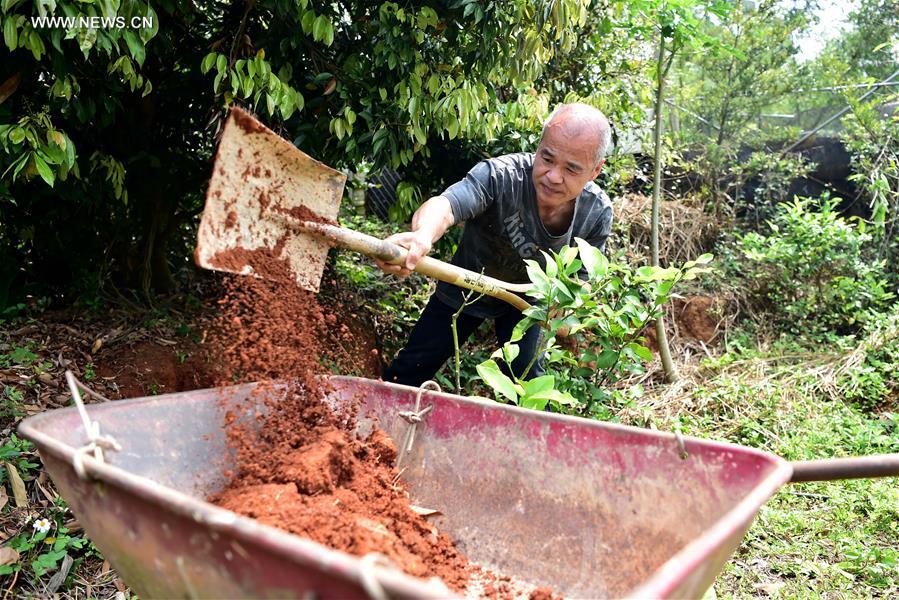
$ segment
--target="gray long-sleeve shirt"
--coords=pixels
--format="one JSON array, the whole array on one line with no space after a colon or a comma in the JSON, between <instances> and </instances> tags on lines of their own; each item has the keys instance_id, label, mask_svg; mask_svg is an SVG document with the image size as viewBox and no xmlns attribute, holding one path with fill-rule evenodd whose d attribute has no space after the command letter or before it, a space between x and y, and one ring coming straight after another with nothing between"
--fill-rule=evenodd
<instances>
[{"instance_id":1,"label":"gray long-sleeve shirt","mask_svg":"<svg viewBox=\"0 0 899 600\"><path fill-rule=\"evenodd\" d=\"M567 245L572 245L575 237L580 237L602 251L611 229L613 208L608 197L594 182L588 182L578 197L571 225L562 235L551 235L540 220L532 174L534 154L520 153L484 160L471 169L464 179L447 188L442 195L449 200L455 223L466 222L462 239L451 262L461 267L511 283L523 283L528 281L524 259L533 259L543 264L539 250L558 250ZM509 305L500 300L486 296L465 310L466 314L488 318L499 316ZM461 306L463 289L440 281L435 292L440 300L454 308Z\"/></svg>"}]
</instances>

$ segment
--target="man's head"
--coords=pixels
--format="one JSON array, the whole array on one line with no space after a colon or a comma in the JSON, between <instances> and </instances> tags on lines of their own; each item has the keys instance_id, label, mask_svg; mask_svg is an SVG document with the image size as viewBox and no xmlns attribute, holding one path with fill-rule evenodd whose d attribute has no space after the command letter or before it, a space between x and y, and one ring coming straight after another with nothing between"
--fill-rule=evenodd
<instances>
[{"instance_id":1,"label":"man's head","mask_svg":"<svg viewBox=\"0 0 899 600\"><path fill-rule=\"evenodd\" d=\"M597 177L604 162L604 156L611 146L611 131L609 123L601 111L586 104L575 103L562 105L553 112L545 123L535 157L533 171L533 182L536 189L538 204L545 206L559 206L576 198L587 183Z\"/></svg>"}]
</instances>

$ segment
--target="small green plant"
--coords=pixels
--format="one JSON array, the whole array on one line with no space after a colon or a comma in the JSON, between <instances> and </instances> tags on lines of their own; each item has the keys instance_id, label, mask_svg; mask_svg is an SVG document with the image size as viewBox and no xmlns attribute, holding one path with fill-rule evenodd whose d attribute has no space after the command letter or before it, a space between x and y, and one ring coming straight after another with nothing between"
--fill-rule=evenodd
<instances>
[{"instance_id":1,"label":"small green plant","mask_svg":"<svg viewBox=\"0 0 899 600\"><path fill-rule=\"evenodd\" d=\"M21 405L24 398L24 393L20 388L11 386L4 386L2 397L0 397L0 420L5 420L10 419L15 420L23 417L25 413L21 410Z\"/></svg>"},{"instance_id":2,"label":"small green plant","mask_svg":"<svg viewBox=\"0 0 899 600\"><path fill-rule=\"evenodd\" d=\"M463 302L458 309L453 315L451 323L452 336L454 347L454 358L455 390L457 394L462 394L460 381L461 373L460 341L459 343L457 322L464 309L478 301L484 295L483 293L475 294L474 290L470 290L463 294Z\"/></svg>"},{"instance_id":3,"label":"small green plant","mask_svg":"<svg viewBox=\"0 0 899 600\"><path fill-rule=\"evenodd\" d=\"M35 362L39 357L32 351L30 343L23 346L17 346L10 352L4 354L0 354L0 368L4 368L14 366L28 366Z\"/></svg>"},{"instance_id":4,"label":"small green plant","mask_svg":"<svg viewBox=\"0 0 899 600\"><path fill-rule=\"evenodd\" d=\"M534 261L526 261L528 274L532 287L529 295L536 303L524 312L525 317L515 328L512 339L478 367L478 373L500 398L519 405L542 410L548 405L557 411L608 418L610 404L628 402L641 392L638 388L623 390L616 389L615 384L624 377L642 371L644 362L652 359L652 352L640 343L643 328L661 314L661 308L671 295L673 286L683 280L695 278L712 259L712 255L704 255L680 268L641 267L635 270L623 264L611 263L599 250L583 240L576 239L577 247L567 247L551 255L544 254L545 268ZM508 367L520 351L515 343L533 326L541 327L542 335L540 347L524 373L529 372L537 357L545 353L547 374L528 381L507 376L496 362L502 360Z\"/></svg>"},{"instance_id":5,"label":"small green plant","mask_svg":"<svg viewBox=\"0 0 899 600\"><path fill-rule=\"evenodd\" d=\"M91 361L85 365L83 377L86 381L93 381L96 377L96 373L94 369L94 365Z\"/></svg>"},{"instance_id":6,"label":"small green plant","mask_svg":"<svg viewBox=\"0 0 899 600\"><path fill-rule=\"evenodd\" d=\"M870 410L885 406L899 407L899 308L890 313L879 317L868 326L865 338L856 344L836 370L836 387L841 396L846 400L865 410Z\"/></svg>"},{"instance_id":7,"label":"small green plant","mask_svg":"<svg viewBox=\"0 0 899 600\"><path fill-rule=\"evenodd\" d=\"M43 516L26 520L26 530L12 537L7 545L18 552L22 558L15 564L0 566L0 576L7 575L20 571L24 564L28 564L35 577L39 578L58 568L61 561L68 555L80 555L89 543L84 537L70 535L70 530L63 525L67 515L66 503L59 496L49 509L43 511Z\"/></svg>"},{"instance_id":8,"label":"small green plant","mask_svg":"<svg viewBox=\"0 0 899 600\"><path fill-rule=\"evenodd\" d=\"M31 462L30 458L34 458L34 447L31 442L18 438L15 434L11 434L9 439L0 446L0 463L9 463L13 465L20 476L24 479L31 479L39 467L39 463ZM7 481L8 475L5 469L0 469L0 485Z\"/></svg>"}]
</instances>

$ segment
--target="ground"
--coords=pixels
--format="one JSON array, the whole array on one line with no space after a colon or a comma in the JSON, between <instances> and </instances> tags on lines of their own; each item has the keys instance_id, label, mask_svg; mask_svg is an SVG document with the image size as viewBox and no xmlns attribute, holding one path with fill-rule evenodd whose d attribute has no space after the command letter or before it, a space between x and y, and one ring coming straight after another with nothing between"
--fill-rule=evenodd
<instances>
[{"instance_id":1,"label":"ground","mask_svg":"<svg viewBox=\"0 0 899 600\"><path fill-rule=\"evenodd\" d=\"M0 570L18 565L22 571L3 576L3 587L17 595L90 594L103 599L128 590L97 551L89 544L42 469L34 451L15 438L13 426L23 417L70 403L62 374L67 367L89 386L112 400L206 387L215 379L214 359L205 342L209 330L205 315L215 314L214 294L170 298L153 310L122 306L104 310L45 311L0 331L0 378L3 388L0 422L4 468L0 470L0 536L5 546L17 545L18 555L0 554ZM842 399L831 375L856 362L869 341L847 342L824 353L779 342L762 344L744 332L729 330L722 300L692 293L677 301L669 312L675 353L682 358L695 350L681 365L681 383L664 387L653 369L644 381L645 395L617 413L622 422L734 442L767 450L793 460L899 451L898 397L890 397L870 408ZM714 586L719 597L807 597L890 596L897 592L899 497L893 480L808 484L788 487L767 502L738 550ZM347 367L355 374L375 378L398 341L378 335L390 327L360 304L349 304L346 295L330 290L334 337L329 344L338 356L355 358ZM48 534L38 534L33 524L44 517L52 524Z\"/></svg>"}]
</instances>

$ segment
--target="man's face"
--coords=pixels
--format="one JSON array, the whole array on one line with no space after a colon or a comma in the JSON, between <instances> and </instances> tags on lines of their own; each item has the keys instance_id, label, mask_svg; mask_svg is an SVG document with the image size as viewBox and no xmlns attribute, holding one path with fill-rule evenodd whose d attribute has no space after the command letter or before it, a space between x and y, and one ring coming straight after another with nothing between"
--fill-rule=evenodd
<instances>
[{"instance_id":1,"label":"man's face","mask_svg":"<svg viewBox=\"0 0 899 600\"><path fill-rule=\"evenodd\" d=\"M597 177L603 163L595 164L596 142L595 137L585 132L574 131L564 123L552 123L545 132L542 140L536 151L532 176L539 206L553 207L562 205L576 198L587 183Z\"/></svg>"}]
</instances>

